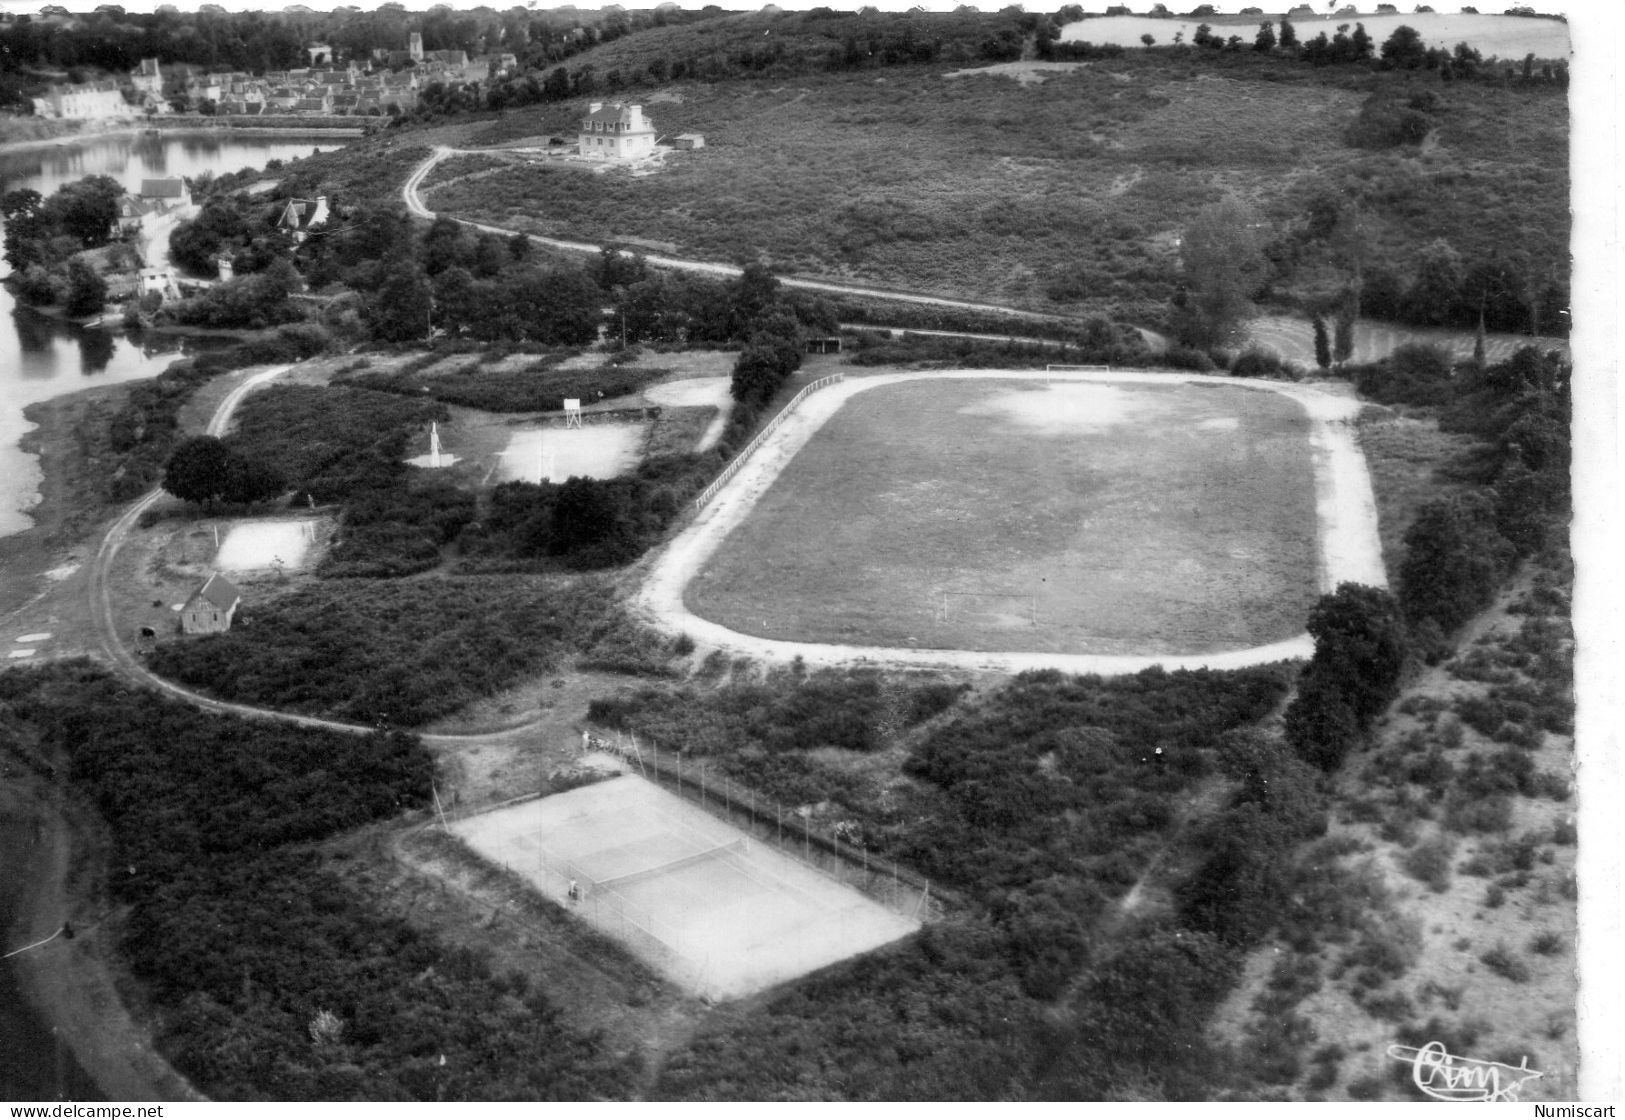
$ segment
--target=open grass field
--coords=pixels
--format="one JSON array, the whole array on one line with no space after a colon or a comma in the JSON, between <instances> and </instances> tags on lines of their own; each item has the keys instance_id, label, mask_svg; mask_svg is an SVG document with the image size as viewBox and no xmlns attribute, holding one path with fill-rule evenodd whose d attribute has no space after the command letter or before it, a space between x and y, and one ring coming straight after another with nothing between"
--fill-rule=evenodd
<instances>
[{"instance_id":1,"label":"open grass field","mask_svg":"<svg viewBox=\"0 0 1625 1120\"><path fill-rule=\"evenodd\" d=\"M457 822L453 829L485 858L509 868L690 990L712 998L737 998L898 939L919 928L917 921L901 916L634 775L624 776ZM582 897L572 902L567 895L573 879Z\"/></svg>"},{"instance_id":2,"label":"open grass field","mask_svg":"<svg viewBox=\"0 0 1625 1120\"><path fill-rule=\"evenodd\" d=\"M1267 644L1298 633L1316 593L1316 499L1306 417L1299 404L1273 393L1209 386L1074 384L969 379L886 385L854 396L812 437L688 587L685 603L694 614L747 634L781 639L919 648L1112 654L1199 653Z\"/></svg>"}]
</instances>

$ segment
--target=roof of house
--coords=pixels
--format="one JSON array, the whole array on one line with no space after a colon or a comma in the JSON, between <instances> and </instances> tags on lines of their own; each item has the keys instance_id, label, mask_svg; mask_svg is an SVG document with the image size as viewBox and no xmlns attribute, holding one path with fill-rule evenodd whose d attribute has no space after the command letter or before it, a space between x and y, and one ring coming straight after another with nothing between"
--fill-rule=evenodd
<instances>
[{"instance_id":1,"label":"roof of house","mask_svg":"<svg viewBox=\"0 0 1625 1120\"><path fill-rule=\"evenodd\" d=\"M632 118L631 107L618 103L613 103L586 115L583 119L583 123L600 122L630 122Z\"/></svg>"},{"instance_id":2,"label":"roof of house","mask_svg":"<svg viewBox=\"0 0 1625 1120\"><path fill-rule=\"evenodd\" d=\"M295 199L289 200L278 219L278 225L289 229L305 229L315 223L321 200Z\"/></svg>"},{"instance_id":3,"label":"roof of house","mask_svg":"<svg viewBox=\"0 0 1625 1120\"><path fill-rule=\"evenodd\" d=\"M221 610L229 611L241 601L241 593L235 586L218 573L213 573L200 589L187 601L186 608L201 599Z\"/></svg>"},{"instance_id":4,"label":"roof of house","mask_svg":"<svg viewBox=\"0 0 1625 1120\"><path fill-rule=\"evenodd\" d=\"M118 216L122 218L129 217L143 216L153 212L156 203L126 194L119 199L118 206Z\"/></svg>"},{"instance_id":5,"label":"roof of house","mask_svg":"<svg viewBox=\"0 0 1625 1120\"><path fill-rule=\"evenodd\" d=\"M184 179L176 177L175 178L143 179L141 184L140 195L145 198L181 198L186 196L187 191Z\"/></svg>"}]
</instances>

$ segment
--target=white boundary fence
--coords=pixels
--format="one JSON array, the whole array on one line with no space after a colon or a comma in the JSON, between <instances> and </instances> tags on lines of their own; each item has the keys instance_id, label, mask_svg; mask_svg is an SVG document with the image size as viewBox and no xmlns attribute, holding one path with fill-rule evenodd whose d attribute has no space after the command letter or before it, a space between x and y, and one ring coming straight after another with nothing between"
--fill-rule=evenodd
<instances>
[{"instance_id":1,"label":"white boundary fence","mask_svg":"<svg viewBox=\"0 0 1625 1120\"><path fill-rule=\"evenodd\" d=\"M836 373L813 382L802 388L762 429L744 448L737 453L713 482L693 500L695 511L702 509L733 476L750 456L798 405L808 395L831 384L845 379L845 373Z\"/></svg>"}]
</instances>

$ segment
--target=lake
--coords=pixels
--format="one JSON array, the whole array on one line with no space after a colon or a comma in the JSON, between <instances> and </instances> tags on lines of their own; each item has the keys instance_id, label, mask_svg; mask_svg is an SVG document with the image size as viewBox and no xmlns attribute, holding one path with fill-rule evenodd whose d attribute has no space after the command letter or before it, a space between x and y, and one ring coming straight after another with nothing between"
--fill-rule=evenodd
<instances>
[{"instance_id":1,"label":"lake","mask_svg":"<svg viewBox=\"0 0 1625 1120\"><path fill-rule=\"evenodd\" d=\"M40 476L36 457L22 453L16 444L29 427L22 414L26 405L84 388L155 376L184 351L180 338L148 336L138 340L119 333L64 323L16 305L10 292L0 287L0 536L24 531L33 524L26 511L37 501ZM206 171L221 174L342 146L327 137L223 134L218 132L102 135L49 146L0 153L0 193L28 187L48 197L61 186L89 175L106 174L135 190L143 178L198 175ZM0 262L0 277L10 270Z\"/></svg>"}]
</instances>

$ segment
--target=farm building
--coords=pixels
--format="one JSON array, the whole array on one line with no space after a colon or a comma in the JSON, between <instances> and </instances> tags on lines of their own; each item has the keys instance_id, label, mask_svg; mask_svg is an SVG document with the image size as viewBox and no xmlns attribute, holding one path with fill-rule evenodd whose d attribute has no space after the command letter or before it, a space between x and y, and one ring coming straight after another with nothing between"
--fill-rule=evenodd
<instances>
[{"instance_id":1,"label":"farm building","mask_svg":"<svg viewBox=\"0 0 1625 1120\"><path fill-rule=\"evenodd\" d=\"M641 106L592 102L588 114L582 121L578 136L578 155L604 158L633 159L650 155L654 149L655 134L651 122L644 117Z\"/></svg>"},{"instance_id":2,"label":"farm building","mask_svg":"<svg viewBox=\"0 0 1625 1120\"><path fill-rule=\"evenodd\" d=\"M681 150L691 150L703 148L705 144L703 133L684 133L678 135L673 141L674 148Z\"/></svg>"},{"instance_id":3,"label":"farm building","mask_svg":"<svg viewBox=\"0 0 1625 1120\"><path fill-rule=\"evenodd\" d=\"M180 623L182 632L187 634L220 633L229 630L235 611L242 600L238 588L215 572L182 607Z\"/></svg>"},{"instance_id":4,"label":"farm building","mask_svg":"<svg viewBox=\"0 0 1625 1120\"><path fill-rule=\"evenodd\" d=\"M805 352L811 354L840 353L842 348L839 336L829 336L827 337L810 337L805 340Z\"/></svg>"}]
</instances>

